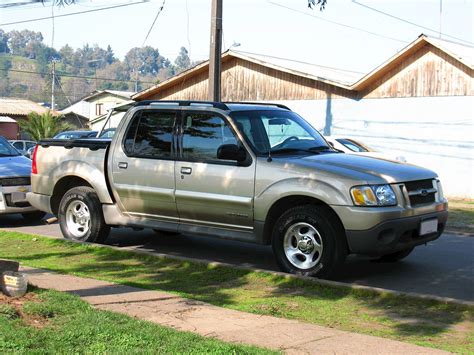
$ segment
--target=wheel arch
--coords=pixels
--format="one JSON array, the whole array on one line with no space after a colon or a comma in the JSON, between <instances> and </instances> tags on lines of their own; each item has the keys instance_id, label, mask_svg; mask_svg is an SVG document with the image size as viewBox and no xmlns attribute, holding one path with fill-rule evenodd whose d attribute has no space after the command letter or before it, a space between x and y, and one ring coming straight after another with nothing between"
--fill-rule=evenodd
<instances>
[{"instance_id":1,"label":"wheel arch","mask_svg":"<svg viewBox=\"0 0 474 355\"><path fill-rule=\"evenodd\" d=\"M77 176L65 176L60 179L55 185L53 191L50 202L51 206L51 210L56 216L58 212L61 200L65 193L72 188L81 186L85 186L93 188L93 187L88 181L81 177Z\"/></svg>"},{"instance_id":2,"label":"wheel arch","mask_svg":"<svg viewBox=\"0 0 474 355\"><path fill-rule=\"evenodd\" d=\"M336 230L336 232L343 236L347 249L347 242L345 232L342 221L334 210L325 202L317 198L305 195L294 195L290 196L286 196L274 202L268 211L265 220L263 231L263 240L264 244L271 244L272 238L272 229L279 217L286 211L294 207L306 205L318 205L325 209L331 217L331 221Z\"/></svg>"}]
</instances>

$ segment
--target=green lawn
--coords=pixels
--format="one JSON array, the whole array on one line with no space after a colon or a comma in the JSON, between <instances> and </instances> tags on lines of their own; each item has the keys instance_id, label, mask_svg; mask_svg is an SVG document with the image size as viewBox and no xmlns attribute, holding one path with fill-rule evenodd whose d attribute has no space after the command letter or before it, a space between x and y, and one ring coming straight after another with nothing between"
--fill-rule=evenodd
<instances>
[{"instance_id":1,"label":"green lawn","mask_svg":"<svg viewBox=\"0 0 474 355\"><path fill-rule=\"evenodd\" d=\"M448 222L446 228L449 230L468 233L474 234L474 200L464 199L449 199L449 215Z\"/></svg>"},{"instance_id":2,"label":"green lawn","mask_svg":"<svg viewBox=\"0 0 474 355\"><path fill-rule=\"evenodd\" d=\"M150 289L168 291L184 297L199 300L223 307L249 312L300 320L334 328L389 338L460 353L468 353L474 349L474 307L457 305L346 288L324 286L310 281L252 271L180 261L90 245L79 244L24 234L0 231L0 258L19 260L24 265L49 269L54 271L105 280Z\"/></svg>"},{"instance_id":3,"label":"green lawn","mask_svg":"<svg viewBox=\"0 0 474 355\"><path fill-rule=\"evenodd\" d=\"M80 353L148 353L175 354L179 353L266 354L272 352L254 347L230 344L221 341L171 329L148 322L142 321L120 314L104 311L96 310L76 296L51 290L36 290L32 293L28 293L24 304L21 299L14 300L16 304L0 302L0 353L61 353L65 354Z\"/></svg>"}]
</instances>

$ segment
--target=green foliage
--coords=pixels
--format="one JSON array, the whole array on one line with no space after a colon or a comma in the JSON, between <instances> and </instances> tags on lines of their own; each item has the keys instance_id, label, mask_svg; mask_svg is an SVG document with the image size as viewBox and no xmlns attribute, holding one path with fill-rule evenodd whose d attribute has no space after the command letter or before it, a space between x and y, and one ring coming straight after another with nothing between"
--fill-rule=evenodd
<instances>
[{"instance_id":1,"label":"green foliage","mask_svg":"<svg viewBox=\"0 0 474 355\"><path fill-rule=\"evenodd\" d=\"M185 332L181 332L151 323L111 312L96 310L76 296L49 290L36 290L39 300L26 303L23 310L27 314L42 318L40 327L34 327L25 322L12 319L2 319L0 313L0 353L77 354L93 354L97 353L124 354L132 353L169 354L268 354L273 352L250 346L233 344ZM48 310L47 317L42 316L44 310Z\"/></svg>"},{"instance_id":2,"label":"green foliage","mask_svg":"<svg viewBox=\"0 0 474 355\"><path fill-rule=\"evenodd\" d=\"M384 293L321 284L313 281L247 270L176 260L98 246L80 244L12 232L0 231L0 258L17 260L26 265L50 270L62 273L95 278L142 288L167 291L184 297L246 312L273 315L348 331L384 337L459 353L469 353L474 346L474 307Z\"/></svg>"},{"instance_id":3,"label":"green foliage","mask_svg":"<svg viewBox=\"0 0 474 355\"><path fill-rule=\"evenodd\" d=\"M190 68L191 66L191 61L189 56L188 51L185 47L181 47L179 56L177 57L175 61L176 69L177 72L181 72Z\"/></svg>"},{"instance_id":4,"label":"green foliage","mask_svg":"<svg viewBox=\"0 0 474 355\"><path fill-rule=\"evenodd\" d=\"M13 306L6 304L0 304L0 322L1 320L2 322L1 317L7 318L5 319L10 320L17 319L19 315L18 314L16 310Z\"/></svg>"},{"instance_id":5,"label":"green foliage","mask_svg":"<svg viewBox=\"0 0 474 355\"><path fill-rule=\"evenodd\" d=\"M63 117L59 116L55 116L49 111L41 115L33 112L28 115L28 119L19 121L19 123L21 130L29 135L32 139L36 141L47 138L51 138L57 134L71 128L67 124L61 121Z\"/></svg>"}]
</instances>

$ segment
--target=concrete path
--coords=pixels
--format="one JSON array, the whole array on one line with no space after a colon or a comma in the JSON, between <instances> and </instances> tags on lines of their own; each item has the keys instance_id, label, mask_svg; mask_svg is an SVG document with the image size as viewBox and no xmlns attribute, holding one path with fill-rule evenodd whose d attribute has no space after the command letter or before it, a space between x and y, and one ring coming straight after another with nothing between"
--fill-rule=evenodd
<instances>
[{"instance_id":1,"label":"concrete path","mask_svg":"<svg viewBox=\"0 0 474 355\"><path fill-rule=\"evenodd\" d=\"M97 308L121 313L182 331L188 331L202 335L216 338L228 342L248 344L282 351L292 354L363 354L441 354L445 352L386 339L342 331L301 322L268 316L263 316L221 308L201 302L182 298L173 294L157 291L151 291L97 280L57 274L33 268L22 268L22 271L28 274L29 282L41 288L53 289L72 293L77 295Z\"/></svg>"}]
</instances>

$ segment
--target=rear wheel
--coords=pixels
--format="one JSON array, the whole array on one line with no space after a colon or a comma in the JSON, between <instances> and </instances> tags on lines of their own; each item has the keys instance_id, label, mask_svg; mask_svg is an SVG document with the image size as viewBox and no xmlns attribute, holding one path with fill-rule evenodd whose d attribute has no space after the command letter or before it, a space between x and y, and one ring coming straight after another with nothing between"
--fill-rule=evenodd
<instances>
[{"instance_id":1,"label":"rear wheel","mask_svg":"<svg viewBox=\"0 0 474 355\"><path fill-rule=\"evenodd\" d=\"M41 211L36 211L32 212L22 213L22 216L26 221L31 222L37 222L43 219L46 215L46 213Z\"/></svg>"},{"instance_id":2,"label":"rear wheel","mask_svg":"<svg viewBox=\"0 0 474 355\"><path fill-rule=\"evenodd\" d=\"M273 231L272 246L278 265L283 271L296 274L326 278L335 274L339 266L343 264L347 251L341 230L339 221L323 206L307 205L292 208L280 216L275 225Z\"/></svg>"},{"instance_id":3,"label":"rear wheel","mask_svg":"<svg viewBox=\"0 0 474 355\"><path fill-rule=\"evenodd\" d=\"M83 186L69 189L60 201L58 217L60 226L63 236L67 239L78 241L104 243L110 231L110 227L106 225L104 220L100 202L96 193L92 188Z\"/></svg>"},{"instance_id":4,"label":"rear wheel","mask_svg":"<svg viewBox=\"0 0 474 355\"><path fill-rule=\"evenodd\" d=\"M415 248L411 248L403 250L397 252L385 255L384 255L378 259L377 260L377 261L384 262L396 262L403 259L409 255L414 249Z\"/></svg>"}]
</instances>

